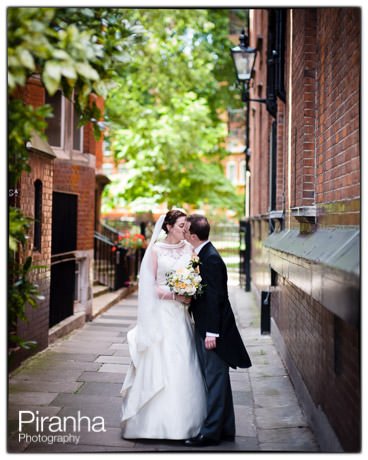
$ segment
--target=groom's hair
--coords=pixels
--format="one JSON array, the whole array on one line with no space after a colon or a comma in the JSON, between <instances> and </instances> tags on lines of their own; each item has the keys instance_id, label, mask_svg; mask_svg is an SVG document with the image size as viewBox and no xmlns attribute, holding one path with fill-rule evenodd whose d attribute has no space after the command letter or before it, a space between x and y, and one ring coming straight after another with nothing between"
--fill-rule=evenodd
<instances>
[{"instance_id":1,"label":"groom's hair","mask_svg":"<svg viewBox=\"0 0 368 460\"><path fill-rule=\"evenodd\" d=\"M190 234L195 234L200 239L198 240L204 241L208 240L210 231L210 225L206 217L202 215L198 214L193 214L187 217L187 221L191 223L189 230Z\"/></svg>"}]
</instances>

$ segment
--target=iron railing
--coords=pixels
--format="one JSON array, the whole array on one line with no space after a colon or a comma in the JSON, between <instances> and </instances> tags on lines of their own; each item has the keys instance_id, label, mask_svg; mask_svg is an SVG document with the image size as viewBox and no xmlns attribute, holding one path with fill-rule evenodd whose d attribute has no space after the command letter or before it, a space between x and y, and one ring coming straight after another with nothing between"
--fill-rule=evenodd
<instances>
[{"instance_id":1,"label":"iron railing","mask_svg":"<svg viewBox=\"0 0 368 460\"><path fill-rule=\"evenodd\" d=\"M121 233L116 229L106 224L102 224L101 227L101 235L107 238L110 242L114 242L118 240L118 238Z\"/></svg>"},{"instance_id":2,"label":"iron railing","mask_svg":"<svg viewBox=\"0 0 368 460\"><path fill-rule=\"evenodd\" d=\"M126 254L126 250L120 249L106 237L99 233L95 232L94 239L94 281L109 287L111 291L123 287L125 283L129 281L129 274Z\"/></svg>"},{"instance_id":3,"label":"iron railing","mask_svg":"<svg viewBox=\"0 0 368 460\"><path fill-rule=\"evenodd\" d=\"M144 249L127 249L119 247L105 235L95 232L94 239L94 282L107 286L112 290L116 290L132 282L136 281L140 266L141 260L144 254ZM115 237L114 241L118 240Z\"/></svg>"}]
</instances>

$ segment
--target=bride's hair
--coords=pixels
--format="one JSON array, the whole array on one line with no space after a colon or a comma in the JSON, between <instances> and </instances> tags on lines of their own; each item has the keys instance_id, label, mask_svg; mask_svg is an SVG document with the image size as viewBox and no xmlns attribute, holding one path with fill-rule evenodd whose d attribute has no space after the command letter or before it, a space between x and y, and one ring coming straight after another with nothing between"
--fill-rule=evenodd
<instances>
[{"instance_id":1,"label":"bride's hair","mask_svg":"<svg viewBox=\"0 0 368 460\"><path fill-rule=\"evenodd\" d=\"M167 234L168 232L167 224L173 226L176 222L178 218L182 217L186 217L186 214L180 210L176 209L172 209L174 210L171 210L166 214L162 228Z\"/></svg>"}]
</instances>

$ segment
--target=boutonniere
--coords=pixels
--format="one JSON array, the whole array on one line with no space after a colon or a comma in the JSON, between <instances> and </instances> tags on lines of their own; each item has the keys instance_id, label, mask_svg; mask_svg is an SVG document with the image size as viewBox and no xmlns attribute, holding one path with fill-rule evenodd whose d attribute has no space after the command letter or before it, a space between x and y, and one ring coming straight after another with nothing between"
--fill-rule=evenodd
<instances>
[{"instance_id":1,"label":"boutonniere","mask_svg":"<svg viewBox=\"0 0 368 460\"><path fill-rule=\"evenodd\" d=\"M192 255L192 256L189 263L189 267L193 268L194 270L199 271L199 267L201 263L200 258L196 255Z\"/></svg>"}]
</instances>

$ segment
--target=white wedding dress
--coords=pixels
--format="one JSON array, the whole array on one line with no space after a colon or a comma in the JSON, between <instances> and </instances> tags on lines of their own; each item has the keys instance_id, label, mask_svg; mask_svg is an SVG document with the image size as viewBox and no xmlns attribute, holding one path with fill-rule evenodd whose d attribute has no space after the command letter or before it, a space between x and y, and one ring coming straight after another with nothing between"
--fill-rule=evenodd
<instances>
[{"instance_id":1,"label":"white wedding dress","mask_svg":"<svg viewBox=\"0 0 368 460\"><path fill-rule=\"evenodd\" d=\"M179 302L171 300L172 296L166 284L165 272L187 266L192 254L192 247L185 240L177 244L155 243L153 249L157 259L156 281L161 299L156 301L155 308L156 331L158 339L142 352L137 346L137 327L128 332L128 342L132 361L122 388L123 399L121 420L122 436L127 439L136 439L140 438L181 440L196 436L206 415L206 393L197 355L193 333L193 326L188 311L188 307ZM169 300L161 300L164 296Z\"/></svg>"}]
</instances>

